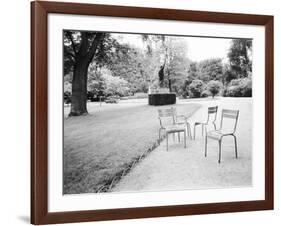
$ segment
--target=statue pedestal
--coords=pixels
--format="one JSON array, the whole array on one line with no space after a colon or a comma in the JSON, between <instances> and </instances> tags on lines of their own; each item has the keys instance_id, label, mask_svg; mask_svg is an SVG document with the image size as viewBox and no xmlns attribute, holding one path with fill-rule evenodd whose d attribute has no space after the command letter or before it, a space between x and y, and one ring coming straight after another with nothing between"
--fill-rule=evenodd
<instances>
[{"instance_id":1,"label":"statue pedestal","mask_svg":"<svg viewBox=\"0 0 281 226\"><path fill-rule=\"evenodd\" d=\"M153 94L149 94L148 97L148 104L150 105L157 106L164 105L168 105L175 104L176 102L176 94L174 93L155 93Z\"/></svg>"}]
</instances>

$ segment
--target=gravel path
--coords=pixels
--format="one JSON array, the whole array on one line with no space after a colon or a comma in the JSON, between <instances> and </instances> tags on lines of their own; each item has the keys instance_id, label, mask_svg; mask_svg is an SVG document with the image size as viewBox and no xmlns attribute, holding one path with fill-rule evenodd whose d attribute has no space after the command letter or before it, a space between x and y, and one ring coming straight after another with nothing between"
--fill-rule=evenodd
<instances>
[{"instance_id":1,"label":"gravel path","mask_svg":"<svg viewBox=\"0 0 281 226\"><path fill-rule=\"evenodd\" d=\"M218 165L218 142L214 140L209 140L208 145L208 157L204 158L204 140L198 127L196 140L187 140L187 149L183 149L183 143L173 142L172 135L169 141L169 152L166 151L165 141L146 158L140 163L114 187L113 192L125 192L171 190L197 189L216 188L237 187L250 186L252 182L252 104L252 100L247 98L221 98L216 100L201 101L198 103L202 104L202 108L193 115L190 121L193 125L193 121L203 120L207 115L207 106L219 105L219 109L217 121L217 126L219 126L221 110L222 108L233 109L239 109L240 113L237 127L238 159L235 159L233 137L224 138L222 144L222 162Z\"/></svg>"}]
</instances>

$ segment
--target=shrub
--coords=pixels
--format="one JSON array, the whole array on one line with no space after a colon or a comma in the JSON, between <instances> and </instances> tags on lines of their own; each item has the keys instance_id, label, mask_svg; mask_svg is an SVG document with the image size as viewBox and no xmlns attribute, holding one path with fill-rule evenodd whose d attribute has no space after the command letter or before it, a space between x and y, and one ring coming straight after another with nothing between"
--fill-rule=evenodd
<instances>
[{"instance_id":1,"label":"shrub","mask_svg":"<svg viewBox=\"0 0 281 226\"><path fill-rule=\"evenodd\" d=\"M252 80L248 78L246 80L245 78L241 86L242 88L242 93L243 97L252 97Z\"/></svg>"},{"instance_id":2,"label":"shrub","mask_svg":"<svg viewBox=\"0 0 281 226\"><path fill-rule=\"evenodd\" d=\"M227 88L224 92L225 97L226 96L235 97L251 97L252 95L252 82L250 78L243 78L241 79L235 79L230 82L228 87Z\"/></svg>"},{"instance_id":3,"label":"shrub","mask_svg":"<svg viewBox=\"0 0 281 226\"><path fill-rule=\"evenodd\" d=\"M112 76L109 74L105 74L104 77L106 86L104 92L106 96L112 96L116 95L120 96L124 96L128 95L129 91L129 85L127 81L122 78L115 76L117 77Z\"/></svg>"},{"instance_id":4,"label":"shrub","mask_svg":"<svg viewBox=\"0 0 281 226\"><path fill-rule=\"evenodd\" d=\"M213 98L214 98L214 96L218 94L220 92L222 85L222 83L221 82L212 80L213 81L210 81L207 85L207 90L209 91Z\"/></svg>"},{"instance_id":5,"label":"shrub","mask_svg":"<svg viewBox=\"0 0 281 226\"><path fill-rule=\"evenodd\" d=\"M204 88L204 84L202 80L194 79L196 80L193 80L191 84L189 86L190 96L194 98L196 98L200 97L202 92Z\"/></svg>"},{"instance_id":6,"label":"shrub","mask_svg":"<svg viewBox=\"0 0 281 226\"><path fill-rule=\"evenodd\" d=\"M240 97L242 96L241 87L239 86L230 86L227 88L226 95L226 96L233 97Z\"/></svg>"},{"instance_id":7,"label":"shrub","mask_svg":"<svg viewBox=\"0 0 281 226\"><path fill-rule=\"evenodd\" d=\"M227 97L227 87L224 87L222 91L222 95L223 97Z\"/></svg>"},{"instance_id":8,"label":"shrub","mask_svg":"<svg viewBox=\"0 0 281 226\"><path fill-rule=\"evenodd\" d=\"M210 92L208 90L204 90L201 94L201 97L205 97L203 98L210 96Z\"/></svg>"}]
</instances>

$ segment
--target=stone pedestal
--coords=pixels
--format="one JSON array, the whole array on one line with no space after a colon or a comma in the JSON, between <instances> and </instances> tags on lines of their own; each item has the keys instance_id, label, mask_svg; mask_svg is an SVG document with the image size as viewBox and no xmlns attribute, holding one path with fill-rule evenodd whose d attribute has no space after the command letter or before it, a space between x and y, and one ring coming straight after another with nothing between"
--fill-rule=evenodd
<instances>
[{"instance_id":1,"label":"stone pedestal","mask_svg":"<svg viewBox=\"0 0 281 226\"><path fill-rule=\"evenodd\" d=\"M148 97L148 104L151 105L155 106L164 105L168 105L175 104L176 102L176 94L174 93L156 93L152 94L149 94Z\"/></svg>"}]
</instances>

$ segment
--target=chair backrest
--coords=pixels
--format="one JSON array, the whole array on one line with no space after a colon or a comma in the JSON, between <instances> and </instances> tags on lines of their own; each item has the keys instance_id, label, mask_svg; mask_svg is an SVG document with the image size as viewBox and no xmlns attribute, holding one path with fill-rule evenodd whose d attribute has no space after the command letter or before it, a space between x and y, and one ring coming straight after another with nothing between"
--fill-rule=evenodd
<instances>
[{"instance_id":1,"label":"chair backrest","mask_svg":"<svg viewBox=\"0 0 281 226\"><path fill-rule=\"evenodd\" d=\"M216 120L217 114L218 106L213 106L215 107L208 107L208 113L207 124L209 122L211 114L212 116L213 114L213 118L212 122L215 122Z\"/></svg>"},{"instance_id":2,"label":"chair backrest","mask_svg":"<svg viewBox=\"0 0 281 226\"><path fill-rule=\"evenodd\" d=\"M159 118L160 117L174 117L174 112L175 112L174 108L170 107L172 108L162 109L158 109Z\"/></svg>"},{"instance_id":3,"label":"chair backrest","mask_svg":"<svg viewBox=\"0 0 281 226\"><path fill-rule=\"evenodd\" d=\"M236 130L236 128L239 114L239 110L235 110L223 109L222 111L221 120L221 124L220 126L222 130L223 126L224 119L227 119L234 120L233 128L232 129L234 130L231 130L233 134Z\"/></svg>"},{"instance_id":4,"label":"chair backrest","mask_svg":"<svg viewBox=\"0 0 281 226\"><path fill-rule=\"evenodd\" d=\"M163 121L166 120L166 122L169 121L169 124L174 124L175 122L175 116L176 112L174 108L172 106L171 108L163 109L158 109L158 117L160 121L160 125L163 126Z\"/></svg>"}]
</instances>

